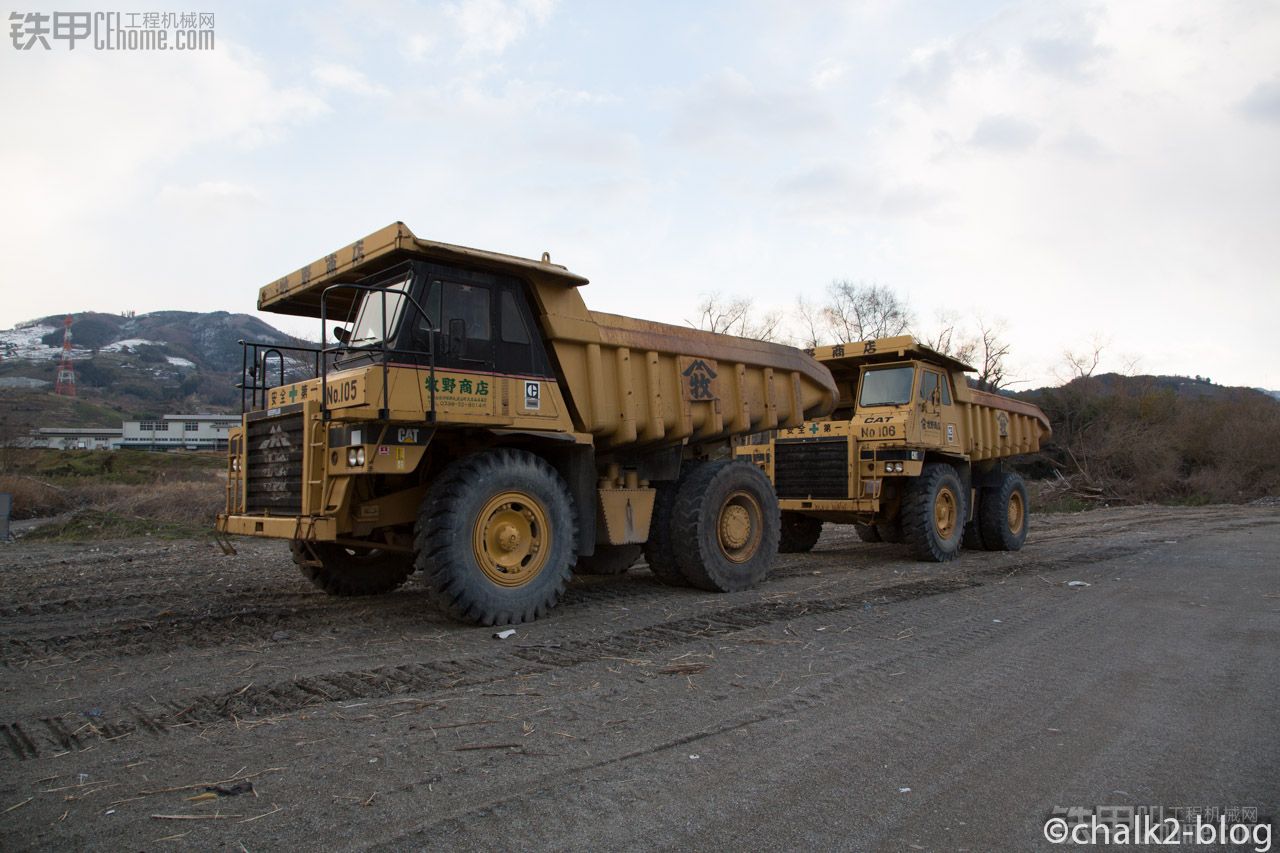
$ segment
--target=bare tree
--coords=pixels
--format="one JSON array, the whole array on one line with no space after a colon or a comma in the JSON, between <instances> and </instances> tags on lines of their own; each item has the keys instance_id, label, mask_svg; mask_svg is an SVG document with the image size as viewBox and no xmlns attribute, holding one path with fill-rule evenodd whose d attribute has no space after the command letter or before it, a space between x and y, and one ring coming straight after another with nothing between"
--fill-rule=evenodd
<instances>
[{"instance_id":1,"label":"bare tree","mask_svg":"<svg viewBox=\"0 0 1280 853\"><path fill-rule=\"evenodd\" d=\"M716 291L704 295L698 306L699 318L697 324L687 321L691 326L707 331L773 342L779 342L783 317L782 311L772 310L759 312L754 309L752 299L744 297L727 297Z\"/></svg>"},{"instance_id":2,"label":"bare tree","mask_svg":"<svg viewBox=\"0 0 1280 853\"><path fill-rule=\"evenodd\" d=\"M823 309L823 315L832 334L842 342L851 342L904 334L910 326L912 318L906 301L884 285L858 283L843 279L833 281L828 289L828 300Z\"/></svg>"},{"instance_id":3,"label":"bare tree","mask_svg":"<svg viewBox=\"0 0 1280 853\"><path fill-rule=\"evenodd\" d=\"M974 353L978 369L977 385L981 390L996 391L1006 385L1006 368L1005 361L1010 348L1003 338L1003 323L989 323L979 317L979 334Z\"/></svg>"},{"instance_id":4,"label":"bare tree","mask_svg":"<svg viewBox=\"0 0 1280 853\"><path fill-rule=\"evenodd\" d=\"M1072 350L1064 351L1063 365L1066 370L1066 376L1056 375L1064 384L1074 379L1083 379L1092 377L1100 365L1106 346L1106 342L1100 335L1095 333L1088 348L1079 352Z\"/></svg>"},{"instance_id":5,"label":"bare tree","mask_svg":"<svg viewBox=\"0 0 1280 853\"><path fill-rule=\"evenodd\" d=\"M921 333L917 335L924 344L935 351L966 363L971 363L978 347L978 338L966 330L957 312L948 310L938 312L937 323L932 333Z\"/></svg>"},{"instance_id":6,"label":"bare tree","mask_svg":"<svg viewBox=\"0 0 1280 853\"><path fill-rule=\"evenodd\" d=\"M1002 321L989 321L980 315L973 319L973 326L963 323L954 311L939 312L937 325L932 333L923 333L919 336L924 344L938 352L974 366L977 372L975 383L980 389L994 391L1006 386L1010 377L1007 370L1006 360L1011 348L1004 338L1005 327Z\"/></svg>"},{"instance_id":7,"label":"bare tree","mask_svg":"<svg viewBox=\"0 0 1280 853\"><path fill-rule=\"evenodd\" d=\"M803 295L797 295L795 306L795 312L800 330L799 345L803 347L814 348L822 344L826 337L824 330L826 324L823 307L807 301Z\"/></svg>"}]
</instances>

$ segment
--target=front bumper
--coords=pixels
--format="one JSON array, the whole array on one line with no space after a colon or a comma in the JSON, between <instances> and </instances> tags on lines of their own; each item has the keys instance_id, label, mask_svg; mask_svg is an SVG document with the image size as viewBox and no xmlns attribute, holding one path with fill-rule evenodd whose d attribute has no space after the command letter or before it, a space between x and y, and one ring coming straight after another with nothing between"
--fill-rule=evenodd
<instances>
[{"instance_id":1,"label":"front bumper","mask_svg":"<svg viewBox=\"0 0 1280 853\"><path fill-rule=\"evenodd\" d=\"M218 514L216 525L217 532L224 534L295 540L322 541L336 541L338 537L337 519L328 517L295 517L231 514Z\"/></svg>"}]
</instances>

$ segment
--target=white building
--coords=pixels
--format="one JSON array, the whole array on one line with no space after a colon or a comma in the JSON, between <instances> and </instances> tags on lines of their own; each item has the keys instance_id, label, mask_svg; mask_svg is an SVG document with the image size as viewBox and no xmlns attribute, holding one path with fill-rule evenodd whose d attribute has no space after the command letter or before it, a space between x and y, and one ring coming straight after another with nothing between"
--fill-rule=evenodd
<instances>
[{"instance_id":1,"label":"white building","mask_svg":"<svg viewBox=\"0 0 1280 853\"><path fill-rule=\"evenodd\" d=\"M225 450L228 445L228 430L240 424L240 415L206 414L166 415L157 420L127 421L123 423L123 447L136 449L153 450L184 449L189 450Z\"/></svg>"},{"instance_id":2,"label":"white building","mask_svg":"<svg viewBox=\"0 0 1280 853\"><path fill-rule=\"evenodd\" d=\"M115 450L123 445L123 430L119 428L71 427L69 428L39 428L31 433L29 446L34 447L67 450L81 449L102 450Z\"/></svg>"}]
</instances>

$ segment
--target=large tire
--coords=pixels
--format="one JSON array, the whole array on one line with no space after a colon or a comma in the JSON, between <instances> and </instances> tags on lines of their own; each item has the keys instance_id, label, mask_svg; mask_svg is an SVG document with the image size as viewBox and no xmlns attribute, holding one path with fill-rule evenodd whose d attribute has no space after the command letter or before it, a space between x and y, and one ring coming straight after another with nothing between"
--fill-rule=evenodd
<instances>
[{"instance_id":1,"label":"large tire","mask_svg":"<svg viewBox=\"0 0 1280 853\"><path fill-rule=\"evenodd\" d=\"M574 569L575 574L612 576L623 574L641 558L643 549L641 545L635 544L615 545L597 544L594 555L588 556L579 556Z\"/></svg>"},{"instance_id":2,"label":"large tire","mask_svg":"<svg viewBox=\"0 0 1280 853\"><path fill-rule=\"evenodd\" d=\"M676 499L680 488L704 463L694 461L683 464L679 481L654 483L656 492L648 539L643 546L645 560L655 577L662 583L670 586L687 587L689 583L677 564L674 543L672 537L672 521Z\"/></svg>"},{"instance_id":3,"label":"large tire","mask_svg":"<svg viewBox=\"0 0 1280 853\"><path fill-rule=\"evenodd\" d=\"M754 465L738 460L724 460L703 464L680 486L675 503L671 530L677 561L681 571L692 586L708 591L733 592L750 588L763 580L772 566L780 540L780 514L776 495L767 477Z\"/></svg>"},{"instance_id":4,"label":"large tire","mask_svg":"<svg viewBox=\"0 0 1280 853\"><path fill-rule=\"evenodd\" d=\"M576 558L577 517L574 505L562 478L545 460L524 450L500 449L467 456L450 464L430 489L420 510L416 531L417 565L437 604L453 619L483 625L519 624L542 616L560 601Z\"/></svg>"},{"instance_id":5,"label":"large tire","mask_svg":"<svg viewBox=\"0 0 1280 853\"><path fill-rule=\"evenodd\" d=\"M289 544L293 560L301 572L312 584L330 595L347 597L384 594L399 588L414 570L413 557L409 553L370 548L354 548L330 542L304 542L294 541Z\"/></svg>"},{"instance_id":6,"label":"large tire","mask_svg":"<svg viewBox=\"0 0 1280 853\"><path fill-rule=\"evenodd\" d=\"M984 547L992 551L1019 551L1025 542L1029 525L1029 507L1025 485L1021 477L1013 472L1006 472L999 475L999 480L985 490L978 511L978 528Z\"/></svg>"},{"instance_id":7,"label":"large tire","mask_svg":"<svg viewBox=\"0 0 1280 853\"><path fill-rule=\"evenodd\" d=\"M782 512L781 517L780 540L778 549L780 553L802 553L810 551L817 542L821 534L823 522L815 517L801 513L791 512Z\"/></svg>"},{"instance_id":8,"label":"large tire","mask_svg":"<svg viewBox=\"0 0 1280 853\"><path fill-rule=\"evenodd\" d=\"M963 487L959 475L953 466L943 463L930 463L925 465L921 475L913 480L907 488L900 513L904 537L917 559L935 562L945 562L956 558L960 554L966 515L966 506Z\"/></svg>"},{"instance_id":9,"label":"large tire","mask_svg":"<svg viewBox=\"0 0 1280 853\"><path fill-rule=\"evenodd\" d=\"M882 537L878 526L873 524L855 523L855 531L860 541L867 543L878 543L882 541Z\"/></svg>"}]
</instances>

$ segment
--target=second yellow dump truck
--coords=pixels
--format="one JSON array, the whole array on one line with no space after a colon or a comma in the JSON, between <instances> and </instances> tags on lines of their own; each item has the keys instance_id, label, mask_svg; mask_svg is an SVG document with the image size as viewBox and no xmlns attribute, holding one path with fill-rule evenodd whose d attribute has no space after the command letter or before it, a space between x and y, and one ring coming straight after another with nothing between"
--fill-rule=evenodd
<instances>
[{"instance_id":1,"label":"second yellow dump truck","mask_svg":"<svg viewBox=\"0 0 1280 853\"><path fill-rule=\"evenodd\" d=\"M926 347L907 335L817 348L811 354L831 371L840 393L836 409L828 416L752 437L735 452L758 465L774 483L782 512L782 551L807 551L817 543L824 522L854 525L863 541L906 542L919 559L941 562L955 558L963 547L1003 550L1020 550L1028 530L1029 506L1022 478L1002 466L1009 458L1035 452L1052 432L1046 414L1032 404L969 387L965 374L974 368Z\"/></svg>"},{"instance_id":2,"label":"second yellow dump truck","mask_svg":"<svg viewBox=\"0 0 1280 853\"><path fill-rule=\"evenodd\" d=\"M757 467L731 456L732 439L764 430L795 428L832 410L838 393L828 370L799 349L589 311L579 292L588 281L559 265L421 239L398 222L261 288L258 309L311 317L336 326L337 344L308 348L246 343L242 426L230 436L227 504L216 525L221 533L287 539L300 570L321 589L340 596L388 592L419 571L438 606L456 619L489 625L531 621L557 604L572 570L603 573L624 570L643 554L654 573L666 582L722 591L740 590L759 582L771 566L781 534L778 505L770 482ZM318 376L299 378L295 369L305 360Z\"/></svg>"}]
</instances>

